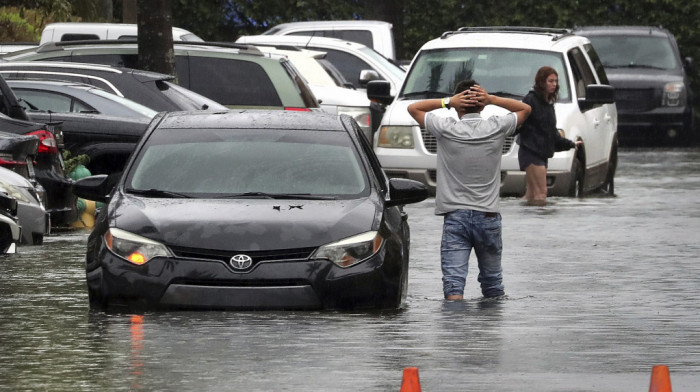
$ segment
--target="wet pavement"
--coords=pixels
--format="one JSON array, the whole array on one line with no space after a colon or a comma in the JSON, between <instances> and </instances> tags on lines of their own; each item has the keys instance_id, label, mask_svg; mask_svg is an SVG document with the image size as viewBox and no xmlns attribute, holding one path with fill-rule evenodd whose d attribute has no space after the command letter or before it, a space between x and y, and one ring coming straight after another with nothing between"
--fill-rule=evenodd
<instances>
[{"instance_id":1,"label":"wet pavement","mask_svg":"<svg viewBox=\"0 0 700 392\"><path fill-rule=\"evenodd\" d=\"M502 199L506 300L481 301L475 263L471 263L464 301L447 303L442 299L439 265L440 218L432 215L433 199L407 208L413 236L407 309L387 312L178 312L108 314L88 312L82 259L88 234L73 231L48 237L43 246L19 248L20 253L0 260L0 391L271 391L399 391L404 367L418 367L422 391L648 391L652 366L659 364L669 365L674 392L695 391L700 383L700 216L697 196L700 189L700 149L621 150L615 197L551 198L547 207L527 207L515 198Z\"/></svg>"}]
</instances>

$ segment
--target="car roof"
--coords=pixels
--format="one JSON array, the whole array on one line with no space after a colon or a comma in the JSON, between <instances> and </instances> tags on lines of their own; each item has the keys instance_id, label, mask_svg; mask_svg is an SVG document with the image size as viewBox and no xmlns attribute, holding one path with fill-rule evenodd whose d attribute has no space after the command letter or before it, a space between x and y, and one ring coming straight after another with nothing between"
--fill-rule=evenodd
<instances>
[{"instance_id":1,"label":"car roof","mask_svg":"<svg viewBox=\"0 0 700 392\"><path fill-rule=\"evenodd\" d=\"M580 34L585 36L590 35L631 35L629 34L638 35L663 36L669 36L669 31L661 27L647 26L632 26L623 25L619 26L584 26L578 27L573 31L577 34Z\"/></svg>"},{"instance_id":2,"label":"car roof","mask_svg":"<svg viewBox=\"0 0 700 392\"><path fill-rule=\"evenodd\" d=\"M504 27L467 27L454 31L444 32L441 37L434 39L422 46L421 50L440 49L464 47L511 48L563 52L574 46L590 42L584 37L573 35L571 30L565 29L559 29L503 26Z\"/></svg>"},{"instance_id":3,"label":"car roof","mask_svg":"<svg viewBox=\"0 0 700 392\"><path fill-rule=\"evenodd\" d=\"M218 128L265 129L284 129L330 131L346 132L343 122L348 120L349 116L331 114L322 112L311 112L264 110L233 110L217 112L194 111L165 113L157 128L175 129Z\"/></svg>"},{"instance_id":4,"label":"car roof","mask_svg":"<svg viewBox=\"0 0 700 392\"><path fill-rule=\"evenodd\" d=\"M8 62L0 62L0 72L3 69L21 69L25 70L45 68L54 69L58 71L69 69L77 71L87 71L108 74L115 74L130 73L142 79L165 80L172 80L175 78L171 75L163 74L155 72L115 66L98 64L73 62L53 61L12 61Z\"/></svg>"},{"instance_id":5,"label":"car roof","mask_svg":"<svg viewBox=\"0 0 700 392\"><path fill-rule=\"evenodd\" d=\"M254 44L259 43L284 44L298 46L313 45L313 46L333 48L344 50L358 50L367 46L360 43L335 38L315 36L274 35L255 35L253 36L242 36L237 39L237 42L242 43Z\"/></svg>"}]
</instances>

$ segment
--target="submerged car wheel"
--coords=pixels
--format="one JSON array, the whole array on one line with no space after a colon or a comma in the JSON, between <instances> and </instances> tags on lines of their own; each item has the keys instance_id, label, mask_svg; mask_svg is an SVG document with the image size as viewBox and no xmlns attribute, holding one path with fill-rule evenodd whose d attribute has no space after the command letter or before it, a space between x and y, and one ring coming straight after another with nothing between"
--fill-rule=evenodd
<instances>
[{"instance_id":1,"label":"submerged car wheel","mask_svg":"<svg viewBox=\"0 0 700 392\"><path fill-rule=\"evenodd\" d=\"M616 169L618 160L617 145L615 144L612 149L609 160L608 165L608 171L607 171L605 183L601 186L600 190L610 195L614 195L614 178L616 173Z\"/></svg>"},{"instance_id":2,"label":"submerged car wheel","mask_svg":"<svg viewBox=\"0 0 700 392\"><path fill-rule=\"evenodd\" d=\"M582 197L584 190L585 170L584 165L581 160L578 153L574 158L571 169L572 176L569 188L569 197Z\"/></svg>"}]
</instances>

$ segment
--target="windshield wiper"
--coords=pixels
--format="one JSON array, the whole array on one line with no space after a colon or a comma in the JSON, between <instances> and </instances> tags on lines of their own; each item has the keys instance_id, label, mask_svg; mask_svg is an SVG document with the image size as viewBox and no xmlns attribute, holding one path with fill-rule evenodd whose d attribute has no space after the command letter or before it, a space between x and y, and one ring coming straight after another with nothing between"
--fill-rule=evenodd
<instances>
[{"instance_id":1,"label":"windshield wiper","mask_svg":"<svg viewBox=\"0 0 700 392\"><path fill-rule=\"evenodd\" d=\"M425 91L419 91L407 93L403 94L402 97L407 98L411 98L419 96L424 96L427 98L441 98L445 97L452 96L452 94L438 91L423 90Z\"/></svg>"},{"instance_id":2,"label":"windshield wiper","mask_svg":"<svg viewBox=\"0 0 700 392\"><path fill-rule=\"evenodd\" d=\"M666 68L655 66L642 64L628 63L630 64L610 65L604 65L604 67L611 68L639 68L654 69L663 70Z\"/></svg>"},{"instance_id":3,"label":"windshield wiper","mask_svg":"<svg viewBox=\"0 0 700 392\"><path fill-rule=\"evenodd\" d=\"M522 94L518 94L504 91L499 91L495 92L488 92L489 95L500 96L498 97L522 98L523 96Z\"/></svg>"},{"instance_id":4,"label":"windshield wiper","mask_svg":"<svg viewBox=\"0 0 700 392\"><path fill-rule=\"evenodd\" d=\"M126 188L125 190L127 193L150 197L179 198L191 198L191 196L175 192L157 189L151 188L153 189L142 189Z\"/></svg>"},{"instance_id":5,"label":"windshield wiper","mask_svg":"<svg viewBox=\"0 0 700 392\"><path fill-rule=\"evenodd\" d=\"M337 198L332 196L314 195L307 193L298 193L294 194L278 193L254 192L244 192L246 193L241 193L218 196L218 198L229 198L233 199L238 198L255 198L278 199L291 199L314 200L334 200Z\"/></svg>"}]
</instances>

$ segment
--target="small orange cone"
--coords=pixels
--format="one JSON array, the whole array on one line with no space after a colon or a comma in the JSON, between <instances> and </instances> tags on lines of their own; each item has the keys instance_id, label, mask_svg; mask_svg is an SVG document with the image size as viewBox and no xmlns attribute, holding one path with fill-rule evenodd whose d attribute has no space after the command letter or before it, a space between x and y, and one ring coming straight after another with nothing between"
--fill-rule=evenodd
<instances>
[{"instance_id":1,"label":"small orange cone","mask_svg":"<svg viewBox=\"0 0 700 392\"><path fill-rule=\"evenodd\" d=\"M670 375L668 366L664 365L655 365L652 370L651 381L650 385L649 392L672 392L671 386Z\"/></svg>"},{"instance_id":2,"label":"small orange cone","mask_svg":"<svg viewBox=\"0 0 700 392\"><path fill-rule=\"evenodd\" d=\"M418 368L416 367L405 367L403 373L403 377L400 392L421 392L421 388L419 379Z\"/></svg>"}]
</instances>

